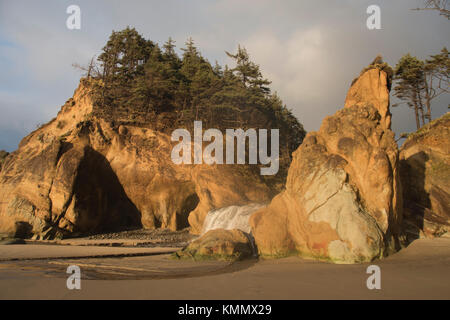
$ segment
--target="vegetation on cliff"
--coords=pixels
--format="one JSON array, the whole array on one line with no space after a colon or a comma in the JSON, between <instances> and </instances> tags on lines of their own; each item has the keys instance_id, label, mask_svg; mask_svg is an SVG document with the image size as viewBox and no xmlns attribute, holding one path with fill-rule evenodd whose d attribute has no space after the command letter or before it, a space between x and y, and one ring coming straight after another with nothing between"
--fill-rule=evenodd
<instances>
[{"instance_id":1,"label":"vegetation on cliff","mask_svg":"<svg viewBox=\"0 0 450 320\"><path fill-rule=\"evenodd\" d=\"M245 48L239 47L236 54L226 53L237 63L234 68L220 66L217 62L213 65L199 52L191 38L187 41L181 57L176 54L174 41L170 38L162 47L152 41L144 39L134 28L128 27L121 31L113 32L99 57L97 63L93 60L85 70L94 90L95 104L99 107L96 112L117 121L126 122L136 125L149 126L161 131L168 131L174 128L192 128L194 120L202 120L204 128L251 128L280 129L280 155L282 167L284 158L288 166L292 152L301 144L305 134L305 130L292 113L283 103L277 94L271 92L269 87L270 81L264 78L258 65L251 61Z\"/></svg>"}]
</instances>

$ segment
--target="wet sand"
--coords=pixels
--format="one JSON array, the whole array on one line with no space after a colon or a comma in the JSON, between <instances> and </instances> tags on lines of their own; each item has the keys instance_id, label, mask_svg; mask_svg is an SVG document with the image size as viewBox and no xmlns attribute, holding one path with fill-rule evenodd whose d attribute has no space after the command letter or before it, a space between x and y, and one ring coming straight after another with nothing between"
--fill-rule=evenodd
<instances>
[{"instance_id":1,"label":"wet sand","mask_svg":"<svg viewBox=\"0 0 450 320\"><path fill-rule=\"evenodd\" d=\"M172 260L167 254L134 257L88 258L49 258L0 262L0 299L450 299L450 239L437 239L431 240L421 239L414 242L407 248L388 258L368 264L352 265L336 265L293 257L276 260L259 260L230 264L225 262L209 261L201 262ZM66 285L66 267L71 264L79 264L82 273L81 290L67 290ZM381 269L381 290L369 290L366 285L366 280L370 275L365 272L370 264L378 265ZM33 251L37 245L25 245L30 249L20 249ZM132 248L119 248L123 250Z\"/></svg>"}]
</instances>

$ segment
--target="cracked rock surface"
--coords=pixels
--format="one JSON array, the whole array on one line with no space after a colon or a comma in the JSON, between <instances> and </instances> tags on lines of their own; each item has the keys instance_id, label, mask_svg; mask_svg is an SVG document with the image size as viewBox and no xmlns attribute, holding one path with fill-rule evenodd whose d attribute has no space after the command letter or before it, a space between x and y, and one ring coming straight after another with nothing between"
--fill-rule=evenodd
<instances>
[{"instance_id":1,"label":"cracked rock surface","mask_svg":"<svg viewBox=\"0 0 450 320\"><path fill-rule=\"evenodd\" d=\"M293 155L293 161L289 169L286 190L276 196L268 207L260 210L251 217L252 230L259 253L263 256L281 256L293 254L321 259L337 263L353 263L369 261L384 256L400 247L400 228L402 213L402 202L398 168L398 148L390 127L389 98L388 81L386 72L377 68L371 68L362 74L349 90L345 107L332 116L325 118L318 132L309 132L302 144Z\"/></svg>"}]
</instances>

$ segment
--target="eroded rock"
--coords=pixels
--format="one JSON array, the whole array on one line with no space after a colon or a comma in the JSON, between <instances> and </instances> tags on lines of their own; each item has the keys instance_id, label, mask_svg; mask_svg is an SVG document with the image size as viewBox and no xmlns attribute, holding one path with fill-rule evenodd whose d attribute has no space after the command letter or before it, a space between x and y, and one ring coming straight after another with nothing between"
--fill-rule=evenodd
<instances>
[{"instance_id":1,"label":"eroded rock","mask_svg":"<svg viewBox=\"0 0 450 320\"><path fill-rule=\"evenodd\" d=\"M294 154L287 178L286 190L274 198L268 207L257 212L250 219L253 233L259 253L264 256L280 256L294 254L326 260L338 263L353 263L373 260L399 248L400 242L402 207L401 190L398 171L398 149L390 125L388 76L386 72L375 67L365 71L350 88L345 107L332 116L325 118L318 132L310 132Z\"/></svg>"},{"instance_id":2,"label":"eroded rock","mask_svg":"<svg viewBox=\"0 0 450 320\"><path fill-rule=\"evenodd\" d=\"M224 260L238 260L251 257L253 253L251 240L250 237L240 230L235 229L231 230L219 229L209 231L199 238L193 241L185 248L181 251L177 252L175 256L179 258L199 260L209 259Z\"/></svg>"},{"instance_id":3,"label":"eroded rock","mask_svg":"<svg viewBox=\"0 0 450 320\"><path fill-rule=\"evenodd\" d=\"M440 118L426 125L417 132L410 135L401 148L400 157L400 169L404 192L405 220L405 228L410 238L450 236L450 119L450 112Z\"/></svg>"},{"instance_id":4,"label":"eroded rock","mask_svg":"<svg viewBox=\"0 0 450 320\"><path fill-rule=\"evenodd\" d=\"M269 201L274 192L260 176L258 168L238 165L175 165L170 157L173 146L169 133L125 121L115 121L102 114L92 100L90 86L82 79L80 86L62 108L55 119L37 129L22 140L18 149L6 157L0 173L0 233L15 234L17 221L30 224L33 238L45 239L143 227L147 229L162 228L177 230L190 226L193 233L200 233L207 213L211 210L233 205L244 205L248 203Z\"/></svg>"}]
</instances>

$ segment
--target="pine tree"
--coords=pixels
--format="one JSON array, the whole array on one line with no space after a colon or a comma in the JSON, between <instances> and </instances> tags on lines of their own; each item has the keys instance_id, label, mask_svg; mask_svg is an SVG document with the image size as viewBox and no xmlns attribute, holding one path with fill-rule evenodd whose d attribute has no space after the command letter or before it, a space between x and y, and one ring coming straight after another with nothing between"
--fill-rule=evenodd
<instances>
[{"instance_id":1,"label":"pine tree","mask_svg":"<svg viewBox=\"0 0 450 320\"><path fill-rule=\"evenodd\" d=\"M421 93L424 88L424 63L420 60L408 54L401 58L396 67L395 72L395 80L398 82L394 88L394 95L404 102L410 107L414 109L417 129L418 129L424 124L423 109L423 103ZM420 114L422 114L422 125L420 119Z\"/></svg>"},{"instance_id":2,"label":"pine tree","mask_svg":"<svg viewBox=\"0 0 450 320\"><path fill-rule=\"evenodd\" d=\"M149 40L145 39L134 29L128 27L121 31L113 32L98 59L100 63L100 72L91 77L95 86L95 98L104 108L97 108L105 115L115 119L138 122L157 121L164 118L164 126L170 124L177 127L191 128L194 120L203 120L206 127L213 127L221 129L234 128L257 128L262 122L266 128L279 128L284 141L280 151L285 159L290 157L290 153L296 149L304 137L305 132L302 126L282 102L276 93L271 95L268 86L271 82L263 78L259 66L250 61L247 51L239 46L237 55L231 55L236 61L236 67L231 69L226 65L223 69L216 60L214 66L201 55L192 38L188 38L181 59L175 51L175 43L170 37L161 47Z\"/></svg>"},{"instance_id":3,"label":"pine tree","mask_svg":"<svg viewBox=\"0 0 450 320\"><path fill-rule=\"evenodd\" d=\"M134 28L127 28L118 32L113 31L107 43L98 59L101 63L103 70L104 91L105 102L110 106L115 104L123 106L130 104L127 102L135 100L130 96L130 92L136 77L143 76L144 72L144 65L150 57L152 50L155 46L153 42L145 40Z\"/></svg>"},{"instance_id":4,"label":"pine tree","mask_svg":"<svg viewBox=\"0 0 450 320\"><path fill-rule=\"evenodd\" d=\"M173 58L177 57L176 53L175 52L175 42L170 36L168 40L164 45L163 45L165 57L174 59Z\"/></svg>"},{"instance_id":5,"label":"pine tree","mask_svg":"<svg viewBox=\"0 0 450 320\"><path fill-rule=\"evenodd\" d=\"M449 92L450 64L450 60L449 53L446 47L444 47L439 54L431 56L431 59L426 59L424 66L424 98L427 109L427 113L426 116L429 122L432 118L431 109L431 104L432 100L441 95Z\"/></svg>"},{"instance_id":6,"label":"pine tree","mask_svg":"<svg viewBox=\"0 0 450 320\"><path fill-rule=\"evenodd\" d=\"M246 49L239 45L237 53L233 55L226 51L226 54L230 57L236 61L236 67L231 71L235 72L245 86L258 89L265 94L269 94L270 90L267 86L272 83L268 80L263 78L260 69L258 65L251 61Z\"/></svg>"},{"instance_id":7,"label":"pine tree","mask_svg":"<svg viewBox=\"0 0 450 320\"><path fill-rule=\"evenodd\" d=\"M395 77L397 84L394 89L397 97L409 106L414 109L416 120L416 125L418 130L423 124L432 120L432 100L441 95L449 92L450 62L448 50L444 47L439 54L432 56L424 62L419 59L408 54L402 57L396 66Z\"/></svg>"}]
</instances>

